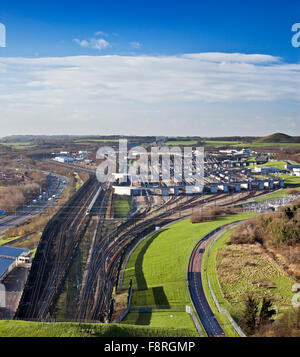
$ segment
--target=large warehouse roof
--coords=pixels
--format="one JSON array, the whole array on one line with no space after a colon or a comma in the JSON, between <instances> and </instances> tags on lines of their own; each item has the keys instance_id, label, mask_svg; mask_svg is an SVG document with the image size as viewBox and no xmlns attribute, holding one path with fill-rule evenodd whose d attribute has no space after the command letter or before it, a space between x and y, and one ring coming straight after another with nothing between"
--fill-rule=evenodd
<instances>
[{"instance_id":1,"label":"large warehouse roof","mask_svg":"<svg viewBox=\"0 0 300 357\"><path fill-rule=\"evenodd\" d=\"M29 249L11 247L7 246L0 246L0 258L6 258L15 259L19 257L21 255L26 255L29 253Z\"/></svg>"},{"instance_id":2,"label":"large warehouse roof","mask_svg":"<svg viewBox=\"0 0 300 357\"><path fill-rule=\"evenodd\" d=\"M10 266L10 265L14 263L15 262L11 259L4 258L0 258L0 281L2 277L6 272Z\"/></svg>"}]
</instances>

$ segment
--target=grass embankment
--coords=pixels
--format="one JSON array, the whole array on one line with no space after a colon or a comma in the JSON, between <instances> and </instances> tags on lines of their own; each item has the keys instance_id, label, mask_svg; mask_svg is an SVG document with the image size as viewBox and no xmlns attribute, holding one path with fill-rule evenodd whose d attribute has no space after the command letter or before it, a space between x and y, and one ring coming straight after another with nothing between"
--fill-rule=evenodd
<instances>
[{"instance_id":1,"label":"grass embankment","mask_svg":"<svg viewBox=\"0 0 300 357\"><path fill-rule=\"evenodd\" d=\"M262 167L266 166L270 167L274 167L282 170L286 170L285 169L286 162L285 161L275 160L271 160L263 164L257 165L255 166Z\"/></svg>"},{"instance_id":2,"label":"grass embankment","mask_svg":"<svg viewBox=\"0 0 300 357\"><path fill-rule=\"evenodd\" d=\"M130 313L123 323L145 324L150 325L158 323L161 326L178 326L175 319L170 318L170 314L177 315L181 320L180 326L190 326L191 319L188 314L181 312L171 312L174 305L192 305L188 294L186 278L187 266L191 254L194 247L199 240L214 229L228 223L251 217L254 214L244 213L218 218L213 221L194 224L191 223L190 219L185 219L155 233L140 244L130 257L125 271L123 287L127 287L132 278L134 291L132 298L132 306L150 306L157 305L164 306L166 311L168 307L170 312L157 318L156 311L144 317L144 313L134 314Z\"/></svg>"},{"instance_id":3,"label":"grass embankment","mask_svg":"<svg viewBox=\"0 0 300 357\"><path fill-rule=\"evenodd\" d=\"M75 323L46 323L22 321L13 321L15 320L5 321L1 320L0 323L0 337L182 337L180 336L191 337L193 336L188 329L177 329L171 328L167 329L136 326L115 324L97 324Z\"/></svg>"},{"instance_id":4,"label":"grass embankment","mask_svg":"<svg viewBox=\"0 0 300 357\"><path fill-rule=\"evenodd\" d=\"M274 306L278 306L279 317L287 310L291 308L291 299L293 295L291 288L295 281L290 277L267 255L259 244L233 244L229 245L225 244L230 240L231 235L235 228L232 228L223 234L212 247L210 253L209 258L206 250L204 257L204 262L202 268L202 276L205 292L211 307L220 322L230 336L234 336L234 331L223 314L219 314L210 294L206 277L206 265L208 261L208 272L211 285L219 303L222 307L226 308L234 319L240 323L243 316L244 302L248 293L252 293L261 301L264 296L268 296L272 299Z\"/></svg>"},{"instance_id":5,"label":"grass embankment","mask_svg":"<svg viewBox=\"0 0 300 357\"><path fill-rule=\"evenodd\" d=\"M196 145L197 143L197 141L169 141L165 142L165 145L170 146L182 146L186 145L187 146Z\"/></svg>"},{"instance_id":6,"label":"grass embankment","mask_svg":"<svg viewBox=\"0 0 300 357\"><path fill-rule=\"evenodd\" d=\"M83 181L77 173L75 176L74 174L75 184L75 191L78 191L79 189L84 183Z\"/></svg>"},{"instance_id":7,"label":"grass embankment","mask_svg":"<svg viewBox=\"0 0 300 357\"><path fill-rule=\"evenodd\" d=\"M132 197L130 196L126 196L114 195L113 202L114 214L114 218L122 218L126 217L130 210L132 206Z\"/></svg>"},{"instance_id":8,"label":"grass embankment","mask_svg":"<svg viewBox=\"0 0 300 357\"><path fill-rule=\"evenodd\" d=\"M274 177L282 179L284 179L286 188L284 188L273 193L268 194L261 197L259 197L253 200L255 202L259 202L270 199L287 196L288 195L287 190L292 189L290 188L294 189L300 193L300 177L294 176L292 176L288 174L282 174L278 175L274 175Z\"/></svg>"},{"instance_id":9,"label":"grass embankment","mask_svg":"<svg viewBox=\"0 0 300 357\"><path fill-rule=\"evenodd\" d=\"M11 237L0 239L0 246L5 245L8 243L13 242L13 241L18 239L22 236L18 236L14 237Z\"/></svg>"}]
</instances>

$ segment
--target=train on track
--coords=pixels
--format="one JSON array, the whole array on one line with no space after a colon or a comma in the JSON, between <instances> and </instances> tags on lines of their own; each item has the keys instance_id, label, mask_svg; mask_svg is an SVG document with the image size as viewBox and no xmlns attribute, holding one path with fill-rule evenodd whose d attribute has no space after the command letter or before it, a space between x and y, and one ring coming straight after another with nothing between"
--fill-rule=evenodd
<instances>
[{"instance_id":1,"label":"train on track","mask_svg":"<svg viewBox=\"0 0 300 357\"><path fill-rule=\"evenodd\" d=\"M88 207L86 211L86 215L90 215L94 205L96 201L103 189L101 186L96 193L94 197Z\"/></svg>"}]
</instances>

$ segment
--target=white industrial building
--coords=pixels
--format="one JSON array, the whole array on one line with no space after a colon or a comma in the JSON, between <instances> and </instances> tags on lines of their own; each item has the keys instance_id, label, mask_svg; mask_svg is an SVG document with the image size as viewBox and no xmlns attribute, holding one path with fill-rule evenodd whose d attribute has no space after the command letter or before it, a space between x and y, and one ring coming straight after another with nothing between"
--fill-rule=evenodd
<instances>
[{"instance_id":1,"label":"white industrial building","mask_svg":"<svg viewBox=\"0 0 300 357\"><path fill-rule=\"evenodd\" d=\"M274 167L264 166L260 166L262 167L255 167L254 170L255 173L259 173L263 175L265 175L273 173L280 173L282 170L278 168Z\"/></svg>"},{"instance_id":2,"label":"white industrial building","mask_svg":"<svg viewBox=\"0 0 300 357\"><path fill-rule=\"evenodd\" d=\"M222 154L231 155L241 155L250 156L252 154L252 150L243 148L242 150L229 149L225 150L220 150L218 151Z\"/></svg>"},{"instance_id":3,"label":"white industrial building","mask_svg":"<svg viewBox=\"0 0 300 357\"><path fill-rule=\"evenodd\" d=\"M75 161L74 158L62 156L56 156L53 160L64 163L65 162L73 162Z\"/></svg>"},{"instance_id":4,"label":"white industrial building","mask_svg":"<svg viewBox=\"0 0 300 357\"><path fill-rule=\"evenodd\" d=\"M18 264L23 263L29 263L30 261L30 252L28 249L11 247L9 246L0 246L0 283Z\"/></svg>"},{"instance_id":5,"label":"white industrial building","mask_svg":"<svg viewBox=\"0 0 300 357\"><path fill-rule=\"evenodd\" d=\"M300 168L293 168L293 172L296 176L300 177Z\"/></svg>"}]
</instances>

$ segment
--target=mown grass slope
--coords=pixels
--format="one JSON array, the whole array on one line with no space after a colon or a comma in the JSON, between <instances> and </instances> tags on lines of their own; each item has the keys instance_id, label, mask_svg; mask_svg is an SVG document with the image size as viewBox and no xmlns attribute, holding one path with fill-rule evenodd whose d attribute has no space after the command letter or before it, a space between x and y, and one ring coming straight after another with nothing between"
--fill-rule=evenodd
<instances>
[{"instance_id":1,"label":"mown grass slope","mask_svg":"<svg viewBox=\"0 0 300 357\"><path fill-rule=\"evenodd\" d=\"M124 218L129 212L132 206L132 198L129 196L123 196L115 195L114 198L113 202L114 212L114 218Z\"/></svg>"},{"instance_id":2,"label":"mown grass slope","mask_svg":"<svg viewBox=\"0 0 300 357\"><path fill-rule=\"evenodd\" d=\"M186 275L188 262L192 251L197 242L208 233L216 228L228 223L249 218L254 214L244 213L219 218L213 221L194 224L188 219L180 221L154 234L141 243L133 253L129 260L125 271L124 278L123 287L127 287L132 278L134 291L132 298L132 306L146 306L157 305L169 307L172 312L172 306L177 305L191 305L187 287ZM183 327L189 326L190 318L186 313L186 320L179 325ZM155 313L147 320L150 326L154 323ZM134 321L134 317L129 316L127 321ZM162 327L165 323L162 317L160 323ZM166 316L168 323L173 324L171 320ZM178 326L174 318L174 327Z\"/></svg>"},{"instance_id":3,"label":"mown grass slope","mask_svg":"<svg viewBox=\"0 0 300 357\"><path fill-rule=\"evenodd\" d=\"M1 320L0 323L0 337L191 337L195 335L188 329L178 328L165 328L145 327L129 325L111 324L97 324L75 323L46 323L22 321L13 321L15 320L5 321Z\"/></svg>"}]
</instances>

